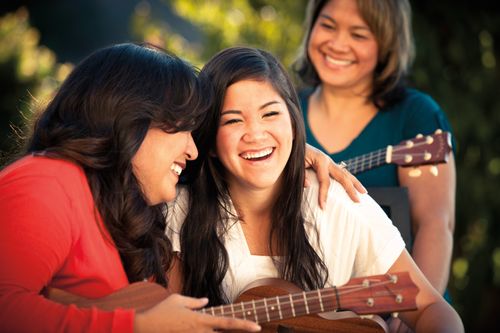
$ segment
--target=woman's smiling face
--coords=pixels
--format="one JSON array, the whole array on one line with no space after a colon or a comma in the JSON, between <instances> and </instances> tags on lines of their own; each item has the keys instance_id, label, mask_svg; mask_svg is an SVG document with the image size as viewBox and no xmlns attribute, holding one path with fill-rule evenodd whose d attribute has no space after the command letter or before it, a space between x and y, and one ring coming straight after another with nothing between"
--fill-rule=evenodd
<instances>
[{"instance_id":1,"label":"woman's smiling face","mask_svg":"<svg viewBox=\"0 0 500 333\"><path fill-rule=\"evenodd\" d=\"M349 89L358 93L371 92L373 81L373 76L378 60L378 46L376 38L360 14L356 0L330 0L322 9L312 29L308 44L308 54L323 84L327 85L335 89Z\"/></svg>"},{"instance_id":2,"label":"woman's smiling face","mask_svg":"<svg viewBox=\"0 0 500 333\"><path fill-rule=\"evenodd\" d=\"M221 113L220 122L216 138L216 155L224 166L227 172L227 179L230 186L239 186L256 189L273 188L280 177L287 163L291 153L293 141L293 130L289 112L286 103L269 82L253 80L243 80L230 85L226 91Z\"/></svg>"},{"instance_id":3,"label":"woman's smiling face","mask_svg":"<svg viewBox=\"0 0 500 333\"><path fill-rule=\"evenodd\" d=\"M186 161L196 159L198 155L197 149L190 131L183 131L172 133L168 133L161 129L157 128L150 128L147 133L137 152L132 159L133 172L139 182L142 191L149 205L154 205L164 202L172 201L176 195L176 186L179 180L179 176L186 165Z\"/></svg>"}]
</instances>

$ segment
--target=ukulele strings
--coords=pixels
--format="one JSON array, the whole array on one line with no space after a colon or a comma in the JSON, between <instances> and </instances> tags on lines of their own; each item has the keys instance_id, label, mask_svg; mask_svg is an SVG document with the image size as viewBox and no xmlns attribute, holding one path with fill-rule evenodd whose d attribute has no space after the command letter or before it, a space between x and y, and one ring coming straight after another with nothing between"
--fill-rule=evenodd
<instances>
[{"instance_id":1,"label":"ukulele strings","mask_svg":"<svg viewBox=\"0 0 500 333\"><path fill-rule=\"evenodd\" d=\"M378 165L385 161L387 150L387 146L386 148L382 148L362 156L348 160L348 168L356 170L361 166L361 169L368 165L369 166L373 165L374 160L377 166ZM404 158L406 154L405 155L404 151L410 149L407 147L402 145L398 145L393 147L392 156L394 158ZM415 143L411 148L417 148L423 145L427 145L429 144L425 141ZM421 157L426 153L413 153L410 155ZM404 152L398 155L402 151Z\"/></svg>"},{"instance_id":2,"label":"ukulele strings","mask_svg":"<svg viewBox=\"0 0 500 333\"><path fill-rule=\"evenodd\" d=\"M304 293L314 295L313 297L307 297L307 301L314 301L326 298L329 298L334 296L337 289L338 296L341 296L357 292L361 290L385 285L395 283L389 280L390 281L383 281L364 286L363 284L344 287L340 290L334 287L322 289L321 296L317 296L318 294L317 290L304 292ZM271 305L266 305L266 301L263 299L253 300L253 305L246 309L244 304L252 303L252 301L246 302L235 303L231 305L223 305L216 307L212 307L212 315L216 309L221 309L221 314L232 314L234 315L252 312L256 314L258 311L268 309ZM303 293L298 293L294 294L276 296L280 300L273 306L281 306L294 304L293 297L296 296L301 296ZM391 295L395 294L391 292L387 292L383 294L379 293L378 292L377 297ZM343 300L342 304L349 304L349 300ZM239 310L234 309L234 306L237 306L241 305ZM223 310L228 308L232 309L227 312ZM205 309L205 313L209 313L209 309ZM290 297L292 297L292 301L290 301ZM286 297L284 301L281 300ZM271 298L265 298L268 300Z\"/></svg>"},{"instance_id":3,"label":"ukulele strings","mask_svg":"<svg viewBox=\"0 0 500 333\"><path fill-rule=\"evenodd\" d=\"M351 159L347 161L348 169L352 169L354 173L358 172L358 169L362 169L366 166L378 165L385 161L386 153L386 147L381 149L377 150L362 156Z\"/></svg>"}]
</instances>

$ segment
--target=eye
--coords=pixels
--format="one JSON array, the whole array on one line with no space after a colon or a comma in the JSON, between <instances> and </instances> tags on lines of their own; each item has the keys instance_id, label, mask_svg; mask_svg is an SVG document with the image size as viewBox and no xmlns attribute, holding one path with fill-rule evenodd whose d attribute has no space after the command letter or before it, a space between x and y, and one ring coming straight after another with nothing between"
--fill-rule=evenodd
<instances>
[{"instance_id":1,"label":"eye","mask_svg":"<svg viewBox=\"0 0 500 333\"><path fill-rule=\"evenodd\" d=\"M319 25L324 28L328 30L334 30L335 28L336 27L331 24L323 22L322 21Z\"/></svg>"},{"instance_id":2,"label":"eye","mask_svg":"<svg viewBox=\"0 0 500 333\"><path fill-rule=\"evenodd\" d=\"M223 120L221 123L222 126L233 124L240 122L242 121L239 119L232 118L232 119Z\"/></svg>"},{"instance_id":3,"label":"eye","mask_svg":"<svg viewBox=\"0 0 500 333\"><path fill-rule=\"evenodd\" d=\"M367 39L368 37L364 35L360 34L354 33L352 35L354 39L363 40Z\"/></svg>"},{"instance_id":4,"label":"eye","mask_svg":"<svg viewBox=\"0 0 500 333\"><path fill-rule=\"evenodd\" d=\"M271 112L267 112L262 116L265 117L271 117L279 115L281 113L278 111L269 111Z\"/></svg>"}]
</instances>

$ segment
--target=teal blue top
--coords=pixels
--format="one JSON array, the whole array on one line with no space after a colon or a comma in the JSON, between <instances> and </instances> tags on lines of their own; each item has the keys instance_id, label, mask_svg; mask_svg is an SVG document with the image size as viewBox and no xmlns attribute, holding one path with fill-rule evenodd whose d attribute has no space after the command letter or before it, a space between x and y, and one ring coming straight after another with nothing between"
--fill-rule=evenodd
<instances>
[{"instance_id":1,"label":"teal blue top","mask_svg":"<svg viewBox=\"0 0 500 333\"><path fill-rule=\"evenodd\" d=\"M367 124L358 137L353 140L344 150L329 155L334 161L339 162L371 152L392 145L398 145L401 141L414 138L418 134L426 135L434 133L436 129L440 129L451 132L451 127L443 111L435 101L428 95L414 89L406 89L404 98L398 103L390 107L380 109L372 120ZM397 174L397 164L387 164L356 174L356 176L366 187L399 186ZM327 153L325 149L315 138L309 125L307 114L309 97L313 90L306 90L299 94L301 105L303 112L307 139L307 143L318 148Z\"/></svg>"}]
</instances>

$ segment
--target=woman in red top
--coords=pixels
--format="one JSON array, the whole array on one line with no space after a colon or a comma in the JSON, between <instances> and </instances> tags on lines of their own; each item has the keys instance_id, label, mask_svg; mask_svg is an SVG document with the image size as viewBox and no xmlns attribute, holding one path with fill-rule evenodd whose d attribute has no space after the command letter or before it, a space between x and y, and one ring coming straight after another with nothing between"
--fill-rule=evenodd
<instances>
[{"instance_id":1,"label":"woman in red top","mask_svg":"<svg viewBox=\"0 0 500 333\"><path fill-rule=\"evenodd\" d=\"M229 328L256 331L260 327L251 322L200 314L190 310L204 306L208 300L173 295L149 310L141 313L122 309L106 312L93 307L87 309L59 304L42 296L44 288L56 288L87 298L103 297L135 281L151 279L167 287L165 274L171 266L171 245L165 235L164 202L172 200L176 196L175 187L186 162L195 159L198 153L190 132L199 126L203 109L200 104L196 74L193 68L178 58L152 47L129 44L120 44L94 52L74 69L45 110L37 119L24 156L0 172L0 332L92 332L211 331L217 328Z\"/></svg>"}]
</instances>

